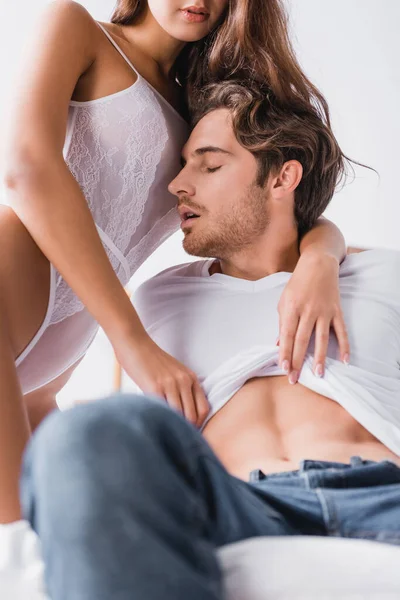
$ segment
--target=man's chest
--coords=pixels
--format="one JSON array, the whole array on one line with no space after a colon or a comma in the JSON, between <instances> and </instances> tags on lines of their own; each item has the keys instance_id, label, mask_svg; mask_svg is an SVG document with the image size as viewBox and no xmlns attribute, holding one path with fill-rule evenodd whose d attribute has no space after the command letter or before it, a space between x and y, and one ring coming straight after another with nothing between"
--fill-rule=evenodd
<instances>
[{"instance_id":1,"label":"man's chest","mask_svg":"<svg viewBox=\"0 0 400 600\"><path fill-rule=\"evenodd\" d=\"M279 331L278 303L284 289L283 285L270 290L250 294L234 291L227 293L223 291L202 299L194 294L180 303L180 309L160 326L156 333L156 341L168 352L184 363L202 377L206 378L220 366L241 355L245 355L255 347L262 347L269 350L275 349ZM362 290L350 289L347 281L341 290L341 302L350 343L352 364L358 367L381 373L383 368L390 375L399 368L400 348L400 324L398 316L384 300L376 297L374 290L366 288ZM328 346L327 356L336 360L340 360L338 345L334 330L331 329ZM307 353L313 356L316 336L312 334Z\"/></svg>"}]
</instances>

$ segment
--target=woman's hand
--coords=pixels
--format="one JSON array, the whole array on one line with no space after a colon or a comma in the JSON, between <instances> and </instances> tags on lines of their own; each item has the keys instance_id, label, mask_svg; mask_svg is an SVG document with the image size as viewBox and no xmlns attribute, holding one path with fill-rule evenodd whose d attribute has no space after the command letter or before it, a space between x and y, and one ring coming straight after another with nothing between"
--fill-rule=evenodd
<instances>
[{"instance_id":1,"label":"woman's hand","mask_svg":"<svg viewBox=\"0 0 400 600\"><path fill-rule=\"evenodd\" d=\"M164 351L146 335L139 343L129 338L113 346L117 359L125 371L144 393L152 394L165 399L169 405L181 412L186 419L198 427L202 425L210 410L210 406L206 397L194 372L189 369Z\"/></svg>"},{"instance_id":2,"label":"woman's hand","mask_svg":"<svg viewBox=\"0 0 400 600\"><path fill-rule=\"evenodd\" d=\"M329 255L302 255L300 259L294 272L281 297L278 307L280 324L279 345L279 365L289 376L289 381L293 384L297 382L305 357L312 333L315 329L314 373L321 378L324 374L326 353L328 345L330 328L333 327L338 340L341 360L348 365L350 352L347 334L340 303L339 284L339 264L336 258Z\"/></svg>"}]
</instances>

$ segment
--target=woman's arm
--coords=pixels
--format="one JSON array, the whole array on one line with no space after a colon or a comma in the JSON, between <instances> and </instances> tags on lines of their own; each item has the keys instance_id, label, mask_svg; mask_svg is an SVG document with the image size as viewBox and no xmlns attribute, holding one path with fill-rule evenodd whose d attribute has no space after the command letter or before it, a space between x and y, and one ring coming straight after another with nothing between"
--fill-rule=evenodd
<instances>
[{"instance_id":1,"label":"woman's arm","mask_svg":"<svg viewBox=\"0 0 400 600\"><path fill-rule=\"evenodd\" d=\"M344 259L346 255L346 243L343 235L336 225L324 217L320 217L313 229L306 233L300 241L300 252L301 256L308 255L312 255L319 258L330 257L334 259L340 264Z\"/></svg>"},{"instance_id":2,"label":"woman's arm","mask_svg":"<svg viewBox=\"0 0 400 600\"><path fill-rule=\"evenodd\" d=\"M176 408L185 412L193 422L199 422L208 410L208 404L195 375L159 348L146 333L127 295L112 268L98 234L84 195L65 163L63 153L69 102L79 78L96 60L99 30L92 18L81 5L71 2L56 2L48 7L42 20L41 27L24 69L24 82L17 97L7 152L8 164L5 175L8 201L40 249L61 274L105 331L111 342L122 366L143 391L164 397Z\"/></svg>"},{"instance_id":3,"label":"woman's arm","mask_svg":"<svg viewBox=\"0 0 400 600\"><path fill-rule=\"evenodd\" d=\"M6 155L8 164L5 173L7 200L42 251L56 267L109 335L114 335L117 330L130 327L135 335L144 334L133 309L109 262L82 191L64 161L63 153L69 102L79 78L95 60L94 22L83 6L70 2L51 3L44 14L36 40L27 58L22 84L17 95Z\"/></svg>"},{"instance_id":4,"label":"woman's arm","mask_svg":"<svg viewBox=\"0 0 400 600\"><path fill-rule=\"evenodd\" d=\"M278 309L280 317L279 354L279 362L284 371L288 373L290 383L296 383L303 364L312 333L315 329L314 371L317 376L323 377L330 329L334 328L338 340L341 359L348 364L350 352L346 329L341 308L338 280L340 264L346 255L346 245L342 234L334 224L324 218L320 218L314 228L305 235L300 243L300 258L293 274L281 297Z\"/></svg>"},{"instance_id":5,"label":"woman's arm","mask_svg":"<svg viewBox=\"0 0 400 600\"><path fill-rule=\"evenodd\" d=\"M347 247L347 254L348 254L358 253L363 252L368 250L364 248L352 247Z\"/></svg>"}]
</instances>

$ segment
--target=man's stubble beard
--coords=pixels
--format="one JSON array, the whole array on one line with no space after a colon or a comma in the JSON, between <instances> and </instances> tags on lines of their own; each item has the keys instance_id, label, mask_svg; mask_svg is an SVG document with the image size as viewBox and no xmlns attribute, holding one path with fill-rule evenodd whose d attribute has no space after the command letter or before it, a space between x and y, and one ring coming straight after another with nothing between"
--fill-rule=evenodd
<instances>
[{"instance_id":1,"label":"man's stubble beard","mask_svg":"<svg viewBox=\"0 0 400 600\"><path fill-rule=\"evenodd\" d=\"M242 198L236 202L229 213L220 217L215 227L209 226L208 230L197 233L190 231L183 240L183 248L188 254L199 257L225 259L226 260L254 243L258 237L264 234L269 224L269 218L268 203L265 190L254 183L248 189Z\"/></svg>"}]
</instances>

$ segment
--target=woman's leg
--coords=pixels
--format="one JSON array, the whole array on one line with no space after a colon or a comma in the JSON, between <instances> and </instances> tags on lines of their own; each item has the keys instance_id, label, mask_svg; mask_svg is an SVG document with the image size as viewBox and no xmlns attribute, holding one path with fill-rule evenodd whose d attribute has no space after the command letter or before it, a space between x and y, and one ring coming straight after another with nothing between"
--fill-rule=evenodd
<instances>
[{"instance_id":1,"label":"woman's leg","mask_svg":"<svg viewBox=\"0 0 400 600\"><path fill-rule=\"evenodd\" d=\"M29 342L40 326L47 308L49 281L49 268L48 263L12 210L0 205L0 397L0 524L20 520L19 485L20 470L23 451L30 435L30 428L26 410L15 367L15 358Z\"/></svg>"},{"instance_id":2,"label":"woman's leg","mask_svg":"<svg viewBox=\"0 0 400 600\"><path fill-rule=\"evenodd\" d=\"M32 433L34 433L37 428L46 417L53 411L59 409L56 401L56 397L52 391L47 392L45 387L31 393L24 397L24 403L26 407L29 423Z\"/></svg>"},{"instance_id":3,"label":"woman's leg","mask_svg":"<svg viewBox=\"0 0 400 600\"><path fill-rule=\"evenodd\" d=\"M52 600L165 600L221 600L223 595L220 571L215 552L216 547L256 535L284 535L296 533L279 513L256 496L248 484L228 474L199 432L180 415L161 401L140 396L116 396L49 416L38 429L27 450L21 488L24 513L40 536L46 565L47 587Z\"/></svg>"},{"instance_id":4,"label":"woman's leg","mask_svg":"<svg viewBox=\"0 0 400 600\"><path fill-rule=\"evenodd\" d=\"M15 358L21 353L32 339L42 324L45 317L48 306L50 286L50 263L37 246L24 226L13 211L8 207L0 206L0 294L2 298L2 306L3 316L7 321L9 334Z\"/></svg>"},{"instance_id":5,"label":"woman's leg","mask_svg":"<svg viewBox=\"0 0 400 600\"><path fill-rule=\"evenodd\" d=\"M2 316L0 299L0 524L21 520L19 497L19 480L22 455L30 435L30 430L26 411L23 401L15 366L15 360L8 332L7 323Z\"/></svg>"}]
</instances>

